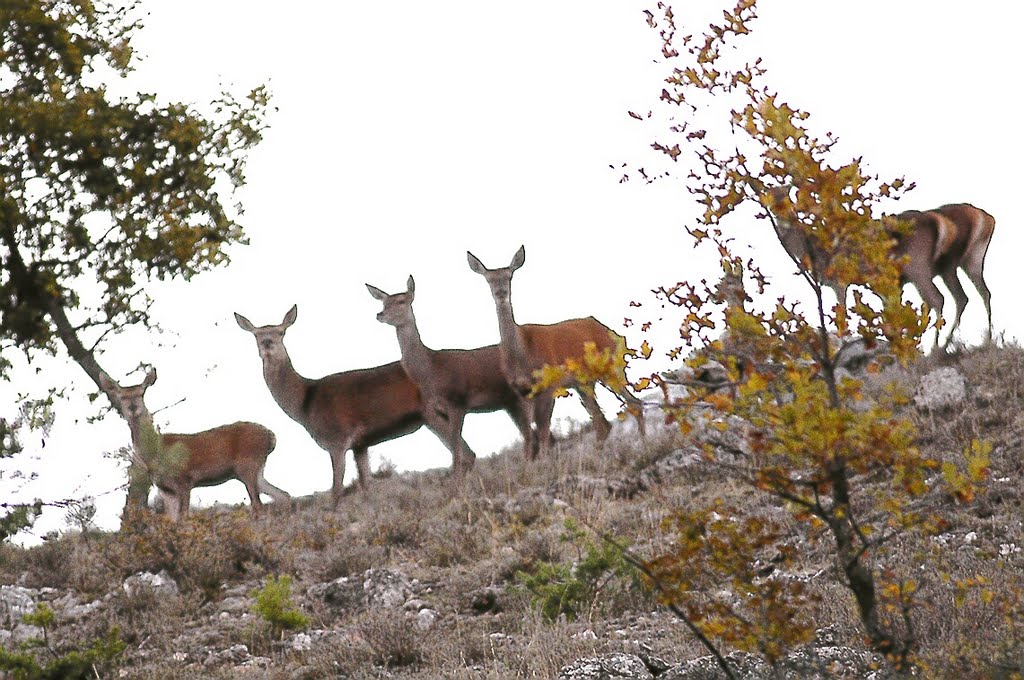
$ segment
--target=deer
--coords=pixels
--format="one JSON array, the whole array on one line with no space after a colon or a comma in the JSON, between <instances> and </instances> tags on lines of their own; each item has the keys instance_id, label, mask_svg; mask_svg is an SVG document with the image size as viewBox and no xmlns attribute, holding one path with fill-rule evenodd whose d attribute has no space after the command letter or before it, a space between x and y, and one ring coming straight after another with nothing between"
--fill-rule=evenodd
<instances>
[{"instance_id":1,"label":"deer","mask_svg":"<svg viewBox=\"0 0 1024 680\"><path fill-rule=\"evenodd\" d=\"M236 478L244 484L249 495L252 512L258 515L262 507L261 492L270 495L275 502L291 504L291 495L264 480L264 468L268 457L276 445L275 433L262 425L251 422L236 422L191 434L157 433L162 447L183 446L188 455L172 470L166 470L167 465L157 465L143 453L147 446L146 435L155 431L152 415L144 401L145 391L157 381L157 371L151 368L141 384L126 387L115 382L102 372L99 377L100 386L107 394L115 408L128 423L135 456L160 491L175 498L167 507L172 520L176 521L188 515L192 488L217 485Z\"/></svg>"},{"instance_id":2,"label":"deer","mask_svg":"<svg viewBox=\"0 0 1024 680\"><path fill-rule=\"evenodd\" d=\"M395 327L401 353L401 364L406 373L419 389L425 404L425 417L439 433L453 455L453 467L459 476L473 465L476 455L463 441L461 434L466 414L505 410L524 437L528 437L529 421L517 394L512 390L501 369L499 347L494 345L473 349L449 349L435 350L426 346L421 339L413 309L416 281L409 275L404 293L389 294L371 285L365 284L372 297L383 304L383 310L377 314L377 320Z\"/></svg>"},{"instance_id":3,"label":"deer","mask_svg":"<svg viewBox=\"0 0 1024 680\"><path fill-rule=\"evenodd\" d=\"M467 250L467 259L471 270L484 277L489 287L496 307L500 339L499 348L500 367L508 383L517 394L530 421L529 437L525 446L528 458L533 459L546 454L550 437L551 413L555 386L531 397L536 372L546 365L560 365L571 359L582 360L588 343L592 343L597 351L616 351L623 338L593 317L571 319L548 325L531 324L521 325L516 322L511 301L511 286L513 274L525 263L525 247L521 245L508 267L489 269L475 256ZM571 380L560 387L575 389L593 422L599 443L607 439L611 429L598 404L594 392L595 384ZM623 402L636 419L641 436L645 435L642 402L625 388L605 386Z\"/></svg>"},{"instance_id":4,"label":"deer","mask_svg":"<svg viewBox=\"0 0 1024 680\"><path fill-rule=\"evenodd\" d=\"M416 385L411 381L398 361L380 366L337 373L317 379L306 378L296 372L284 343L285 332L297 320L297 305L293 305L280 324L256 327L244 316L234 313L238 326L254 335L263 365L264 377L272 396L285 413L302 426L318 445L330 454L333 470L332 497L335 508L339 506L342 498L346 452L352 449L356 465L360 489L366 493L371 475L367 448L417 431L424 423L422 397Z\"/></svg>"},{"instance_id":5,"label":"deer","mask_svg":"<svg viewBox=\"0 0 1024 680\"><path fill-rule=\"evenodd\" d=\"M956 308L954 320L942 349L947 349L960 323L968 298L959 280L957 272L962 269L980 294L986 309L987 323L987 343L992 339L991 293L984 279L984 260L994 232L995 220L989 213L969 203L944 205L929 211L906 211L883 219L908 223L911 229L907 233L889 232L895 241L892 254L900 260L900 285L913 284L924 302L941 319L945 298L933 280L939 276L953 296ZM777 214L777 205L789 193L783 188L774 188L761 196L768 196L765 206L780 241L786 251L802 270L806 271L809 264L818 271L823 271L824 254L814 250L814 245L803 230L791 220ZM847 290L832 278L822 281L835 291L838 300L845 302ZM940 330L936 323L936 347L940 346L939 340Z\"/></svg>"}]
</instances>

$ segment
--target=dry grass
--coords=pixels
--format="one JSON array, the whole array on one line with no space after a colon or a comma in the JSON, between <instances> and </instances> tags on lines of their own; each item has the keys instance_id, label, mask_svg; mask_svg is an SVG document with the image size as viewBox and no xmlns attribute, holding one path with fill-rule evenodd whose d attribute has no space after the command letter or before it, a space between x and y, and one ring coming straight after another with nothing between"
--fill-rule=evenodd
<instances>
[{"instance_id":1,"label":"dry grass","mask_svg":"<svg viewBox=\"0 0 1024 680\"><path fill-rule=\"evenodd\" d=\"M860 648L864 644L849 592L840 584L829 541L792 519L786 507L704 464L681 469L657 488L634 490L624 498L608 492L681 446L678 436L661 433L644 442L629 441L598 448L587 433L559 444L548 459L527 464L517 447L480 461L459 487L442 472L382 475L369 495L350 493L336 512L325 497L304 498L293 514L276 508L254 521L244 509L206 509L177 526L155 517L139 517L122 533L67 534L28 551L0 545L0 582L70 590L81 602L116 593L88 619L60 624L53 636L71 648L117 626L130 648L124 668L132 678L233 677L230 667L187 666L170 658L176 652L243 644L272 660L269 670L251 669L246 677L363 677L484 679L555 677L562 666L588 654L631 650L641 640L671 663L704 654L682 625L627 582L610 582L576 620L545 620L516 578L542 564L573 564L583 555L581 541L565 541L566 520L612 533L646 556L666 549L670 541L661 522L673 508L698 509L715 500L781 521L802 549L798 573L811 575L817 601L814 618L841 643ZM919 445L928 456L954 462L975 438L992 442L992 482L974 505L960 505L947 498L931 499L950 526L940 539L906 535L892 541L877 557L879 568L893 578L914 578L921 587L915 610L915 631L926 672L937 677L1008 677L1024 650L1024 629L1021 625L1024 554L1021 501L1024 496L1024 349L1004 347L965 351L944 360L967 375L970 395L965 407L937 415L906 410L919 429ZM288 651L262 636L250 617L219 615L220 602L256 587L264 576L280 572L294 576L296 597L315 628L332 631L330 641L305 652ZM441 617L428 633L416 628L411 617L396 610L340 610L303 596L309 585L361 574L371 567L390 568L422 582L422 597ZM165 569L183 588L179 597L159 598L150 593L127 596L119 587L129 573ZM897 380L911 393L921 374L941 364L928 359ZM475 611L472 594L489 587L496 593L495 607ZM956 583L981 578L986 585L957 592Z\"/></svg>"}]
</instances>

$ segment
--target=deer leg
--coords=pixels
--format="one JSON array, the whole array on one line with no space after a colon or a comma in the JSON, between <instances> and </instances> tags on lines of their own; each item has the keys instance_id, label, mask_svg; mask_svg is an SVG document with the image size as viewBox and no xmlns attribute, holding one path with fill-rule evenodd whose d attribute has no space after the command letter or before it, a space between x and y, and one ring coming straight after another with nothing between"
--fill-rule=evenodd
<instances>
[{"instance_id":1,"label":"deer leg","mask_svg":"<svg viewBox=\"0 0 1024 680\"><path fill-rule=\"evenodd\" d=\"M510 405L506 408L506 412L514 423L524 440L524 448L529 439L529 435L532 428L532 424L530 415L532 408L527 399L517 398L515 403Z\"/></svg>"},{"instance_id":2,"label":"deer leg","mask_svg":"<svg viewBox=\"0 0 1024 680\"><path fill-rule=\"evenodd\" d=\"M461 480L465 473L475 465L476 455L462 437L462 432L466 411L460 408L451 408L448 413L449 419L448 441L450 442L453 455L453 473L456 480Z\"/></svg>"},{"instance_id":3,"label":"deer leg","mask_svg":"<svg viewBox=\"0 0 1024 680\"><path fill-rule=\"evenodd\" d=\"M175 521L187 517L189 513L190 503L190 497L191 489L186 487L187 488L176 489L175 492L178 502L178 509Z\"/></svg>"},{"instance_id":4,"label":"deer leg","mask_svg":"<svg viewBox=\"0 0 1024 680\"><path fill-rule=\"evenodd\" d=\"M939 347L940 330L938 326L938 321L942 318L942 314L944 302L944 297L932 279L930 273L913 275L908 273L907 276L914 284L918 291L922 299L936 314L935 347Z\"/></svg>"},{"instance_id":5,"label":"deer leg","mask_svg":"<svg viewBox=\"0 0 1024 680\"><path fill-rule=\"evenodd\" d=\"M576 386L576 390L583 405L587 411L597 431L597 440L602 443L609 435L611 427L600 408L597 402L594 390L594 384L588 385L580 385Z\"/></svg>"},{"instance_id":6,"label":"deer leg","mask_svg":"<svg viewBox=\"0 0 1024 680\"><path fill-rule=\"evenodd\" d=\"M366 491L372 476L369 459L368 447L364 446L353 447L353 454L356 466L358 483L361 491Z\"/></svg>"},{"instance_id":7,"label":"deer leg","mask_svg":"<svg viewBox=\"0 0 1024 680\"><path fill-rule=\"evenodd\" d=\"M250 499L251 510L254 515L258 515L262 508L262 500L260 499L259 478L258 471L255 475L248 471L241 480L245 486Z\"/></svg>"},{"instance_id":8,"label":"deer leg","mask_svg":"<svg viewBox=\"0 0 1024 680\"><path fill-rule=\"evenodd\" d=\"M345 458L348 448L348 443L333 445L329 450L332 466L332 485L331 490L333 507L338 508L341 503L346 462Z\"/></svg>"},{"instance_id":9,"label":"deer leg","mask_svg":"<svg viewBox=\"0 0 1024 680\"><path fill-rule=\"evenodd\" d=\"M963 313L968 301L968 297L961 284L958 277L957 270L953 268L942 273L942 280L953 297L955 305L955 319L949 330L944 347L948 347L952 340L954 333L957 329L960 323Z\"/></svg>"},{"instance_id":10,"label":"deer leg","mask_svg":"<svg viewBox=\"0 0 1024 680\"><path fill-rule=\"evenodd\" d=\"M461 478L463 470L463 457L469 459L468 467L472 467L476 455L461 436L465 410L456 409L446 404L434 402L423 405L423 414L427 427L442 441L452 454L453 458L453 474L457 479Z\"/></svg>"},{"instance_id":11,"label":"deer leg","mask_svg":"<svg viewBox=\"0 0 1024 680\"><path fill-rule=\"evenodd\" d=\"M533 397L520 396L520 407L526 415L527 422L524 434L524 456L529 460L535 460L542 456L546 456L553 438L550 428L554 399L550 391L545 391Z\"/></svg>"},{"instance_id":12,"label":"deer leg","mask_svg":"<svg viewBox=\"0 0 1024 680\"><path fill-rule=\"evenodd\" d=\"M642 439L646 437L643 402L629 391L628 387L623 387L614 393L622 401L628 413L632 415L636 420L639 433Z\"/></svg>"},{"instance_id":13,"label":"deer leg","mask_svg":"<svg viewBox=\"0 0 1024 680\"><path fill-rule=\"evenodd\" d=\"M540 433L541 428L538 425L537 438L539 451L542 451L546 456L554 443L554 436L551 432L550 428L553 414L553 409L556 401L551 390L537 396L534 400L533 408L538 422L543 422L544 435L542 440Z\"/></svg>"},{"instance_id":14,"label":"deer leg","mask_svg":"<svg viewBox=\"0 0 1024 680\"><path fill-rule=\"evenodd\" d=\"M991 344L993 329L992 325L991 302L991 294L983 276L983 272L985 252L983 250L979 256L974 253L970 253L968 259L962 263L962 267L970 280L979 293L985 306L987 319L987 342Z\"/></svg>"},{"instance_id":15,"label":"deer leg","mask_svg":"<svg viewBox=\"0 0 1024 680\"><path fill-rule=\"evenodd\" d=\"M153 511L159 514L168 514L168 509L171 503L177 501L167 493L162 490L158 489L154 500Z\"/></svg>"},{"instance_id":16,"label":"deer leg","mask_svg":"<svg viewBox=\"0 0 1024 680\"><path fill-rule=\"evenodd\" d=\"M466 420L466 411L462 409L457 409L453 414L450 422L452 441L455 442L456 449L459 453L459 468L456 474L456 479L461 479L473 466L476 462L476 454L473 450L469 448L469 444L462 437L462 427Z\"/></svg>"},{"instance_id":17,"label":"deer leg","mask_svg":"<svg viewBox=\"0 0 1024 680\"><path fill-rule=\"evenodd\" d=\"M260 470L257 477L257 488L260 493L265 493L273 498L276 503L287 504L293 507L293 502L291 496L286 492L270 483L265 479L263 470Z\"/></svg>"}]
</instances>

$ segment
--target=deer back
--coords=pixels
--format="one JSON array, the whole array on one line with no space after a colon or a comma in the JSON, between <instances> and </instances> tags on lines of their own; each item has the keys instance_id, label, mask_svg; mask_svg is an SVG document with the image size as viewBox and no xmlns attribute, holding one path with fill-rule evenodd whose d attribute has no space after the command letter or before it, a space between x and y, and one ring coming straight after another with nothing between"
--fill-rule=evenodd
<instances>
[{"instance_id":1,"label":"deer back","mask_svg":"<svg viewBox=\"0 0 1024 680\"><path fill-rule=\"evenodd\" d=\"M614 349L619 336L606 326L592 317L572 319L549 325L532 324L520 326L520 330L531 364L531 369L535 370L546 364L551 365L563 364L567 359L582 359L585 354L585 343L592 342L597 350Z\"/></svg>"},{"instance_id":2,"label":"deer back","mask_svg":"<svg viewBox=\"0 0 1024 680\"><path fill-rule=\"evenodd\" d=\"M305 427L317 441L332 441L354 431L362 433L354 447L370 446L414 431L422 425L422 400L419 391L403 370L398 361L381 366L344 372L309 381L302 404Z\"/></svg>"},{"instance_id":3,"label":"deer back","mask_svg":"<svg viewBox=\"0 0 1024 680\"><path fill-rule=\"evenodd\" d=\"M179 476L187 479L192 485L201 486L215 485L239 476L239 470L261 470L276 445L276 438L273 432L264 426L250 422L238 422L191 434L179 434L169 433L160 435L165 448L179 443L185 446L189 454L185 468ZM166 480L154 480L158 487L165 488Z\"/></svg>"},{"instance_id":4,"label":"deer back","mask_svg":"<svg viewBox=\"0 0 1024 680\"><path fill-rule=\"evenodd\" d=\"M434 375L443 376L441 384L436 386L445 398L472 411L478 410L485 411L511 408L517 404L517 397L509 385L502 368L501 356L498 344L467 350L452 349L436 351L433 355Z\"/></svg>"}]
</instances>

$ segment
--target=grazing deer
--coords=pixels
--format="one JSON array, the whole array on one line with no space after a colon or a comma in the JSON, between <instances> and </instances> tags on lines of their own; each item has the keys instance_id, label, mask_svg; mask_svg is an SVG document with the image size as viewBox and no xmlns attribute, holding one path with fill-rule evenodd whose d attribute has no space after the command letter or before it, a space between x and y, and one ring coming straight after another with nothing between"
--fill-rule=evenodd
<instances>
[{"instance_id":1,"label":"grazing deer","mask_svg":"<svg viewBox=\"0 0 1024 680\"><path fill-rule=\"evenodd\" d=\"M551 405L554 397L552 388L529 399L535 379L533 373L546 365L560 365L571 359L580 360L584 359L586 343L592 343L598 351L615 350L621 337L592 317L572 319L549 325L520 325L515 321L511 300L511 284L513 273L525 263L525 247L521 246L508 267L489 270L469 251L467 257L471 270L483 276L489 285L497 310L500 339L500 366L508 382L519 396L525 413L529 414L531 426L526 444L527 455L533 460L546 449L550 435ZM594 396L594 383L584 384L573 382L563 386L575 389L595 426L599 442L606 439L611 429ZM608 388L625 404L637 420L640 433L644 434L642 402L623 387L619 389Z\"/></svg>"},{"instance_id":2,"label":"grazing deer","mask_svg":"<svg viewBox=\"0 0 1024 680\"><path fill-rule=\"evenodd\" d=\"M501 369L498 345L493 345L470 350L456 349L434 350L426 347L420 336L412 307L415 291L414 278L409 276L406 292L390 295L369 284L365 284L371 295L383 304L383 309L377 316L378 321L395 326L402 357L402 367L419 389L425 404L424 415L452 452L456 474L461 475L462 468L469 469L475 460L475 453L463 442L461 434L466 414L506 410L524 437L528 438L529 422L517 395L510 387Z\"/></svg>"},{"instance_id":3,"label":"grazing deer","mask_svg":"<svg viewBox=\"0 0 1024 680\"><path fill-rule=\"evenodd\" d=\"M956 316L942 349L948 347L959 324L968 300L956 272L962 268L981 296L986 308L988 342L992 338L991 295L983 276L984 260L994 232L995 220L990 214L969 204L949 204L930 211L908 211L886 218L896 221L909 222L912 228L906 233L890 232L896 242L893 251L893 257L906 258L901 267L900 282L913 284L926 304L941 318L945 298L933 280L940 276L955 299ZM825 256L814 249L814 244L803 229L776 213L777 205L787 194L785 189L777 188L767 192L769 204L765 206L781 243L789 255L801 268L805 268L805 258L817 271L824 271ZM825 279L824 283L834 290L838 299L845 302L847 290L836 281ZM936 346L939 346L939 330L936 326Z\"/></svg>"},{"instance_id":4,"label":"grazing deer","mask_svg":"<svg viewBox=\"0 0 1024 680\"><path fill-rule=\"evenodd\" d=\"M263 475L266 460L276 446L276 436L267 427L251 422L238 422L193 434L159 434L160 442L165 448L180 444L184 446L188 456L180 463L180 469L164 471L144 454L147 432L155 432L152 415L144 403L144 392L156 382L157 374L153 368L140 385L124 387L112 381L104 374L100 373L100 387L107 393L116 409L128 423L136 458L151 476L153 482L161 491L174 497L177 502L169 504L169 513L174 520L187 515L193 487L218 485L232 479L238 479L246 486L253 513L258 513L262 505L260 493L266 493L279 503L292 503L289 494L267 482Z\"/></svg>"},{"instance_id":5,"label":"grazing deer","mask_svg":"<svg viewBox=\"0 0 1024 680\"><path fill-rule=\"evenodd\" d=\"M297 319L297 306L293 306L280 324L257 327L237 312L235 318L240 327L254 335L264 368L264 377L272 396L286 414L303 426L318 445L330 454L333 470L332 498L336 507L342 495L346 451L353 450L361 489L366 490L370 477L368 447L414 432L424 423L422 398L398 361L372 368L343 372L316 379L305 378L296 372L283 342L285 332Z\"/></svg>"}]
</instances>

